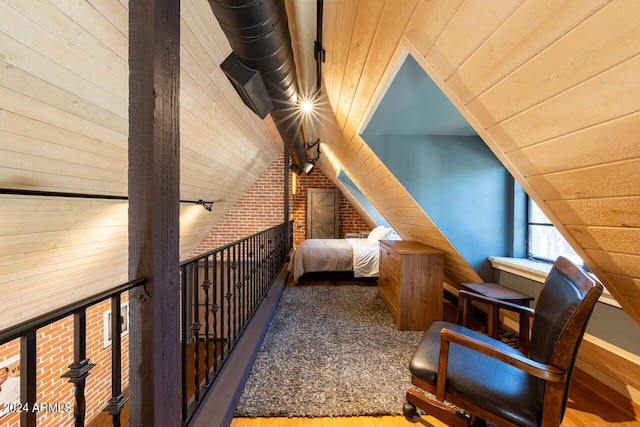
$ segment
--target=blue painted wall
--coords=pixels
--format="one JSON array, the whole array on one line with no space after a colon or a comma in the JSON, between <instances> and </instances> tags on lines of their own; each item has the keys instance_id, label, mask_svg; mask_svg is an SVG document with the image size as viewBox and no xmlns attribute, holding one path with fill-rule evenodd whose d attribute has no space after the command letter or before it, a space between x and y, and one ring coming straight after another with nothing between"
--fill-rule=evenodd
<instances>
[{"instance_id":1,"label":"blue painted wall","mask_svg":"<svg viewBox=\"0 0 640 427\"><path fill-rule=\"evenodd\" d=\"M403 64L362 135L363 139L408 191L456 249L485 281L493 281L493 270L486 257L493 256L511 256L513 251L512 220L513 181L510 175L478 135L410 55Z\"/></svg>"},{"instance_id":2,"label":"blue painted wall","mask_svg":"<svg viewBox=\"0 0 640 427\"><path fill-rule=\"evenodd\" d=\"M366 142L402 184L458 251L485 281L493 281L493 272L487 256L510 256L510 235L507 231L511 220L511 209L509 195L511 184L511 177L480 138L458 136L400 135L366 135Z\"/></svg>"}]
</instances>

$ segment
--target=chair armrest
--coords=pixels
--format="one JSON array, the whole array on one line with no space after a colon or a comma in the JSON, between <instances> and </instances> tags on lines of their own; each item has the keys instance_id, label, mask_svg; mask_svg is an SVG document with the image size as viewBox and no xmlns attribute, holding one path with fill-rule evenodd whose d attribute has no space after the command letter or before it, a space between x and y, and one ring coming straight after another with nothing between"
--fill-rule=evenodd
<instances>
[{"instance_id":1,"label":"chair armrest","mask_svg":"<svg viewBox=\"0 0 640 427\"><path fill-rule=\"evenodd\" d=\"M532 308L492 298L479 294L462 290L459 293L458 324L469 328L469 321L471 310L471 304L472 300L487 304L488 308L488 316L489 324L487 325L488 335L498 340L499 331L498 327L499 317L499 310L502 309L519 314L519 326L520 350L523 354L528 355L529 349L529 332L530 320L534 315L534 309Z\"/></svg>"},{"instance_id":2,"label":"chair armrest","mask_svg":"<svg viewBox=\"0 0 640 427\"><path fill-rule=\"evenodd\" d=\"M441 341L437 379L436 392L436 397L441 400L444 400L445 389L449 352L450 343L454 343L508 364L529 374L550 382L561 382L566 381L567 373L560 369L553 366L534 361L519 353L514 353L506 352L502 349L496 346L459 333L449 329L443 328L441 332Z\"/></svg>"}]
</instances>

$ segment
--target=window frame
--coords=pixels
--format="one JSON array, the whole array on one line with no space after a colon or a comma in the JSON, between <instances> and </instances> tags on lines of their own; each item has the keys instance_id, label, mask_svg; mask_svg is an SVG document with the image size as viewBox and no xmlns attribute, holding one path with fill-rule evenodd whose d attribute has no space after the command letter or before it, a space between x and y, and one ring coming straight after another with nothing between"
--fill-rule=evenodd
<instances>
[{"instance_id":1,"label":"window frame","mask_svg":"<svg viewBox=\"0 0 640 427\"><path fill-rule=\"evenodd\" d=\"M534 205L544 216L544 212L540 209L532 198L526 195L525 224L525 249L526 259L553 264L556 260L537 254L533 254L533 249L532 226L539 227L552 227L565 242L568 247L573 251L573 255L579 258L581 262L578 262L574 259L571 260L583 268L587 268L584 262L562 235L551 221L545 216L549 222L545 222L533 221L531 217L532 210ZM557 254L559 256L565 254Z\"/></svg>"}]
</instances>

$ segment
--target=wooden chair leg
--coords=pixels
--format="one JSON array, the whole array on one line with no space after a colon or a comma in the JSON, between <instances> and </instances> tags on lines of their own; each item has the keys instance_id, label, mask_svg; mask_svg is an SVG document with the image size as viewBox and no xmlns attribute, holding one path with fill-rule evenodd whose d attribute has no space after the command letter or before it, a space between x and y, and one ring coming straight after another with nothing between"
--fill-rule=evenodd
<instances>
[{"instance_id":1,"label":"wooden chair leg","mask_svg":"<svg viewBox=\"0 0 640 427\"><path fill-rule=\"evenodd\" d=\"M499 332L500 321L499 316L499 308L493 306L489 306L487 314L487 335L495 339L500 339Z\"/></svg>"},{"instance_id":2,"label":"wooden chair leg","mask_svg":"<svg viewBox=\"0 0 640 427\"><path fill-rule=\"evenodd\" d=\"M413 389L409 389L406 394L406 399L409 404L426 412L427 415L430 415L438 419L452 427L469 427L469 418L460 413L453 408L426 396Z\"/></svg>"}]
</instances>

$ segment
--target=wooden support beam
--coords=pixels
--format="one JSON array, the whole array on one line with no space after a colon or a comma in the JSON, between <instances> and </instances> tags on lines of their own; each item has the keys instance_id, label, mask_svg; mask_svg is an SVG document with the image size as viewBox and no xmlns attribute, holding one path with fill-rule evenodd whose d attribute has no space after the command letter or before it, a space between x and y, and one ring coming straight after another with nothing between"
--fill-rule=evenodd
<instances>
[{"instance_id":1,"label":"wooden support beam","mask_svg":"<svg viewBox=\"0 0 640 427\"><path fill-rule=\"evenodd\" d=\"M180 407L180 347L179 212L180 147L179 136L180 1L172 0L136 0L129 2L129 170L128 182L129 202L129 276L133 278L144 277L148 279L144 287L132 293L130 300L130 426L175 426L181 424Z\"/></svg>"}]
</instances>

